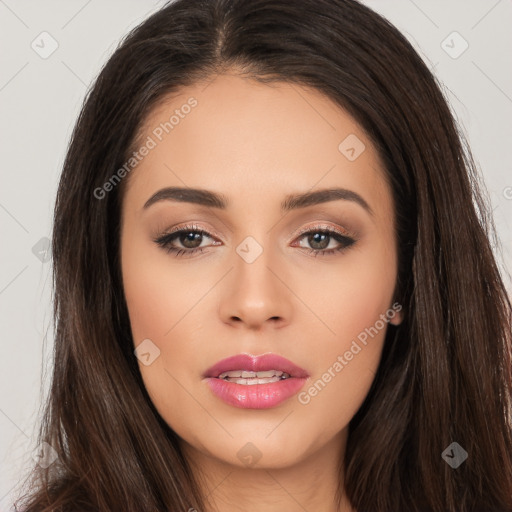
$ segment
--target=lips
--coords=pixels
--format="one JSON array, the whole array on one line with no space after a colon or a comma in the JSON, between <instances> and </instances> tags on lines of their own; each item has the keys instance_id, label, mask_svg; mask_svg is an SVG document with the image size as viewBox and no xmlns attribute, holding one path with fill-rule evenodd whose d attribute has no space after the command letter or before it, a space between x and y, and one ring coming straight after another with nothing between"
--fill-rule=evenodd
<instances>
[{"instance_id":1,"label":"lips","mask_svg":"<svg viewBox=\"0 0 512 512\"><path fill-rule=\"evenodd\" d=\"M203 377L212 377L217 378L222 374L226 372L244 371L247 372L264 372L274 370L287 374L293 378L305 378L309 376L306 370L296 365L287 359L275 354L266 354L259 356L253 356L246 354L239 354L220 361L210 368L204 373Z\"/></svg>"},{"instance_id":2,"label":"lips","mask_svg":"<svg viewBox=\"0 0 512 512\"><path fill-rule=\"evenodd\" d=\"M306 371L288 360L275 354L266 354L259 356L251 356L247 354L240 354L220 361L206 371L203 376L211 392L227 404L238 408L251 409L267 409L277 406L299 392L306 382L309 376Z\"/></svg>"}]
</instances>

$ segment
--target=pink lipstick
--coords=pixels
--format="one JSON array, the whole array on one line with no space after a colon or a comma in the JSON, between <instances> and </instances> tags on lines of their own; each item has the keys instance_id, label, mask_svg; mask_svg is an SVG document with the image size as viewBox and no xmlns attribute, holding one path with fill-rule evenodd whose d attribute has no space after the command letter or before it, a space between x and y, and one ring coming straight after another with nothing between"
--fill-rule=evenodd
<instances>
[{"instance_id":1,"label":"pink lipstick","mask_svg":"<svg viewBox=\"0 0 512 512\"><path fill-rule=\"evenodd\" d=\"M297 393L303 386L309 376L307 372L290 361L275 354L266 354L259 356L252 356L248 354L239 354L220 361L206 371L203 376L212 392L226 403L239 408L264 409L276 406Z\"/></svg>"}]
</instances>

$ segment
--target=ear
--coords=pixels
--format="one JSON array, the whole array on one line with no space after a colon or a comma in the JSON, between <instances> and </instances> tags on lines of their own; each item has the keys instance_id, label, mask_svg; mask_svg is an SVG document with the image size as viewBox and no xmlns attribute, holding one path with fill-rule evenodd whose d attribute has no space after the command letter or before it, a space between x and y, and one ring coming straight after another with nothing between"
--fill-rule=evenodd
<instances>
[{"instance_id":1,"label":"ear","mask_svg":"<svg viewBox=\"0 0 512 512\"><path fill-rule=\"evenodd\" d=\"M389 323L394 325L397 326L401 324L403 320L403 315L401 311L394 314L396 315L391 319L390 319Z\"/></svg>"},{"instance_id":2,"label":"ear","mask_svg":"<svg viewBox=\"0 0 512 512\"><path fill-rule=\"evenodd\" d=\"M387 315L389 319L389 323L396 326L400 325L402 322L404 317L403 310L403 306L399 302L395 301L390 307L387 312Z\"/></svg>"}]
</instances>

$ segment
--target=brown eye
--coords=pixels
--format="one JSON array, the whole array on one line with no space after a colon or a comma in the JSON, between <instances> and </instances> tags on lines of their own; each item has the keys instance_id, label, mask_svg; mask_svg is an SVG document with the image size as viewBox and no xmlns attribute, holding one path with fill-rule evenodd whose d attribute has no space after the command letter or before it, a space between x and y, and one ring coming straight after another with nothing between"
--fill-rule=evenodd
<instances>
[{"instance_id":1,"label":"brown eye","mask_svg":"<svg viewBox=\"0 0 512 512\"><path fill-rule=\"evenodd\" d=\"M189 255L195 254L197 252L202 252L206 246L200 246L206 238L213 238L210 234L196 226L185 226L184 228L164 234L153 241L170 253L174 253L176 256Z\"/></svg>"},{"instance_id":2,"label":"brown eye","mask_svg":"<svg viewBox=\"0 0 512 512\"><path fill-rule=\"evenodd\" d=\"M182 245L187 248L192 249L199 247L201 244L203 236L201 233L189 231L190 232L182 232L177 238Z\"/></svg>"},{"instance_id":3,"label":"brown eye","mask_svg":"<svg viewBox=\"0 0 512 512\"><path fill-rule=\"evenodd\" d=\"M346 235L332 229L318 228L301 233L299 239L301 240L305 238L309 247L304 247L308 252L309 254L314 253L315 256L320 255L329 255L346 249L356 242L355 238ZM333 241L338 244L338 247L332 247L328 249L329 246Z\"/></svg>"},{"instance_id":4,"label":"brown eye","mask_svg":"<svg viewBox=\"0 0 512 512\"><path fill-rule=\"evenodd\" d=\"M313 249L323 250L327 248L332 237L328 234L318 232L312 235L308 235L307 241Z\"/></svg>"}]
</instances>

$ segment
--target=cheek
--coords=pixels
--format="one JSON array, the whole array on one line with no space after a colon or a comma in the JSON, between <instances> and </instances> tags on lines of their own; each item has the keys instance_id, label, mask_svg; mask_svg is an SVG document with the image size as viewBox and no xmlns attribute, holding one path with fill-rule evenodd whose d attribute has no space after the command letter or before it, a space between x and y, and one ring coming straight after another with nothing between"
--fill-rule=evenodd
<instances>
[{"instance_id":1,"label":"cheek","mask_svg":"<svg viewBox=\"0 0 512 512\"><path fill-rule=\"evenodd\" d=\"M148 391L152 395L151 391L157 384L165 389L162 385L165 380L165 360L167 353L165 346L166 335L177 321L176 317L180 311L181 307L179 298L176 292L176 284L167 282L165 273L153 251L149 250L146 245L136 240L134 233L128 231L122 242L122 265L123 285L129 316L134 347L138 347L140 343L148 344L147 340L151 340L149 344L151 355L150 364L146 365L139 359L139 366Z\"/></svg>"},{"instance_id":2,"label":"cheek","mask_svg":"<svg viewBox=\"0 0 512 512\"><path fill-rule=\"evenodd\" d=\"M377 371L389 322L385 320L386 312L390 312L396 275L395 255L383 245L372 250L356 251L334 267L325 268L303 281L303 288L297 291L299 295L308 297L308 305L317 317L305 323L304 339L314 340L314 357L317 372L297 397L306 419L321 418L326 430L320 434L327 438L347 425L362 404L371 386ZM304 296L308 288L310 293Z\"/></svg>"},{"instance_id":3,"label":"cheek","mask_svg":"<svg viewBox=\"0 0 512 512\"><path fill-rule=\"evenodd\" d=\"M172 256L166 254L163 250L157 249L143 239L142 234L136 239L136 233L127 234L122 246L123 256L122 263L123 285L128 308L133 338L135 345L145 338L149 338L160 344L162 349L167 339L170 339L181 326L181 321L195 305L204 293L205 286L193 273L184 271L172 266Z\"/></svg>"},{"instance_id":4,"label":"cheek","mask_svg":"<svg viewBox=\"0 0 512 512\"><path fill-rule=\"evenodd\" d=\"M370 288L374 294L350 293L351 288L347 287L344 291L338 293L335 310L331 315L324 317L330 319L330 327L336 334L331 333L319 342L314 344L314 359L316 363L316 372L297 396L298 407L305 422L310 424L309 430L318 429L318 422L323 426L318 441L327 440L347 426L366 398L378 369L388 323L379 317L388 310L389 305L384 298L385 294L379 295L375 289ZM324 309L323 314L328 315Z\"/></svg>"},{"instance_id":5,"label":"cheek","mask_svg":"<svg viewBox=\"0 0 512 512\"><path fill-rule=\"evenodd\" d=\"M363 246L355 247L339 257L335 257L328 263L321 264L309 263L315 266L314 272L306 268L297 270L297 275L288 277L289 281L294 283L293 290L302 300L305 307L297 303L296 318L308 332L304 333L304 339L316 340L315 350L320 349L325 354L332 354L332 350L343 350L346 343L374 324L391 306L396 278L396 256L385 241L374 237L374 241Z\"/></svg>"},{"instance_id":6,"label":"cheek","mask_svg":"<svg viewBox=\"0 0 512 512\"><path fill-rule=\"evenodd\" d=\"M198 279L197 273L178 271L170 266L168 256L162 251L158 251L127 235L122 247L123 253L122 265L123 283L130 321L134 347L151 340L150 349L151 359L148 365L139 360L139 368L147 391L155 406L170 425L180 431L181 418L189 418L197 414L197 404L184 389L191 389L191 382L198 381L200 373L204 368L194 364L204 341L193 334L200 329L204 319L204 307L207 302L199 301L212 285L211 281Z\"/></svg>"}]
</instances>

